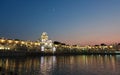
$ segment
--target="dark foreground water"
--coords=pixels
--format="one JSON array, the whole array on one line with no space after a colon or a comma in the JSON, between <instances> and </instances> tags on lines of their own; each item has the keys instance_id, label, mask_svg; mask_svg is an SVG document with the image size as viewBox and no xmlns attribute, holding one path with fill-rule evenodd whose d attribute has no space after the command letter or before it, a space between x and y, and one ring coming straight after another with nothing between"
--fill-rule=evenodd
<instances>
[{"instance_id":1,"label":"dark foreground water","mask_svg":"<svg viewBox=\"0 0 120 75\"><path fill-rule=\"evenodd\" d=\"M112 56L108 55L110 56L104 55L106 56L94 55L81 55L79 56L46 56L31 58L0 58L0 75L120 75L120 55Z\"/></svg>"}]
</instances>

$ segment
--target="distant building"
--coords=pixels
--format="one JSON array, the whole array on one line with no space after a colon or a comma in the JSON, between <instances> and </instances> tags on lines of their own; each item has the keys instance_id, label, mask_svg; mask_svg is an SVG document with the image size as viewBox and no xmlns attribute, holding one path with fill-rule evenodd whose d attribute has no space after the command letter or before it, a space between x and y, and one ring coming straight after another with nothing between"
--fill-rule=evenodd
<instances>
[{"instance_id":1,"label":"distant building","mask_svg":"<svg viewBox=\"0 0 120 75\"><path fill-rule=\"evenodd\" d=\"M43 32L41 36L41 42L43 42L43 43L47 41L48 40L48 36L46 32Z\"/></svg>"},{"instance_id":2,"label":"distant building","mask_svg":"<svg viewBox=\"0 0 120 75\"><path fill-rule=\"evenodd\" d=\"M47 50L48 52L48 50L55 51L55 46L54 48L52 40L50 40L49 41L48 36L46 32L43 32L41 36L41 40L40 38L41 42L40 40L41 44L41 51L43 51Z\"/></svg>"}]
</instances>

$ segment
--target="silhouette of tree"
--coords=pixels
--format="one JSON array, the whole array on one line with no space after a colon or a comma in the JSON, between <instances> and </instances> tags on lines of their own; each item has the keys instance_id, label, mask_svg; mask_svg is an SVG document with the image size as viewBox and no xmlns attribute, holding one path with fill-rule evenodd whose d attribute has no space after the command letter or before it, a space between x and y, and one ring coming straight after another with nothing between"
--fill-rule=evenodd
<instances>
[{"instance_id":1,"label":"silhouette of tree","mask_svg":"<svg viewBox=\"0 0 120 75\"><path fill-rule=\"evenodd\" d=\"M52 42L55 44L61 44L61 42L57 41Z\"/></svg>"},{"instance_id":2,"label":"silhouette of tree","mask_svg":"<svg viewBox=\"0 0 120 75\"><path fill-rule=\"evenodd\" d=\"M94 46L98 46L100 45L96 45Z\"/></svg>"},{"instance_id":3,"label":"silhouette of tree","mask_svg":"<svg viewBox=\"0 0 120 75\"><path fill-rule=\"evenodd\" d=\"M20 39L13 39L16 41L20 41Z\"/></svg>"},{"instance_id":4,"label":"silhouette of tree","mask_svg":"<svg viewBox=\"0 0 120 75\"><path fill-rule=\"evenodd\" d=\"M120 43L117 44L120 45Z\"/></svg>"},{"instance_id":5,"label":"silhouette of tree","mask_svg":"<svg viewBox=\"0 0 120 75\"><path fill-rule=\"evenodd\" d=\"M108 46L106 44L102 43L101 42L101 46Z\"/></svg>"},{"instance_id":6,"label":"silhouette of tree","mask_svg":"<svg viewBox=\"0 0 120 75\"><path fill-rule=\"evenodd\" d=\"M61 45L67 45L65 43L61 43Z\"/></svg>"}]
</instances>

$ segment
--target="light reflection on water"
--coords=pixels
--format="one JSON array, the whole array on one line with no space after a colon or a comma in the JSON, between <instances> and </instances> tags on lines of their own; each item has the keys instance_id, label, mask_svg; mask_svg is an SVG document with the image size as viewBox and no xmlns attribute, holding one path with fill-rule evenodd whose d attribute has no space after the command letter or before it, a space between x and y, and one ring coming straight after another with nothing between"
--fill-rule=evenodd
<instances>
[{"instance_id":1,"label":"light reflection on water","mask_svg":"<svg viewBox=\"0 0 120 75\"><path fill-rule=\"evenodd\" d=\"M114 56L108 55L110 56L104 55L106 56L94 55L81 55L79 56L44 56L32 58L0 58L0 75L4 74L5 75L120 75L120 55Z\"/></svg>"}]
</instances>

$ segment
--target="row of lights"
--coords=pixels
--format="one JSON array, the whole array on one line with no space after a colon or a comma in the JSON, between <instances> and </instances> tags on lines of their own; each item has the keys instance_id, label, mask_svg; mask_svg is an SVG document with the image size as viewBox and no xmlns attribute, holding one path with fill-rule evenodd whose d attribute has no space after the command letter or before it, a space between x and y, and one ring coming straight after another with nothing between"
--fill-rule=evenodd
<instances>
[{"instance_id":1,"label":"row of lights","mask_svg":"<svg viewBox=\"0 0 120 75\"><path fill-rule=\"evenodd\" d=\"M0 39L0 43L6 43L13 44L11 43L20 44L18 43L23 44L27 44L25 45L29 44L34 45L38 45L39 47L40 43L38 42L32 42L26 41L22 41L10 40L4 39Z\"/></svg>"}]
</instances>

